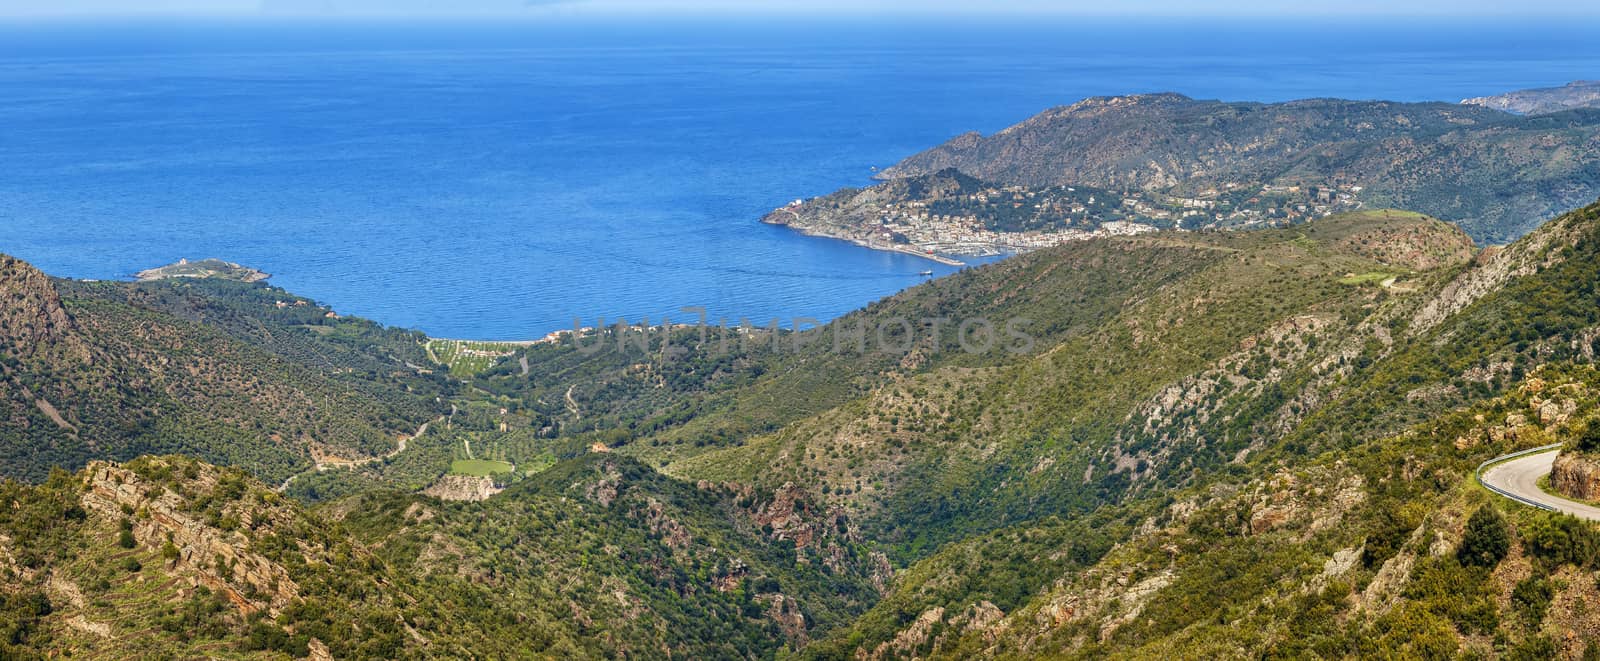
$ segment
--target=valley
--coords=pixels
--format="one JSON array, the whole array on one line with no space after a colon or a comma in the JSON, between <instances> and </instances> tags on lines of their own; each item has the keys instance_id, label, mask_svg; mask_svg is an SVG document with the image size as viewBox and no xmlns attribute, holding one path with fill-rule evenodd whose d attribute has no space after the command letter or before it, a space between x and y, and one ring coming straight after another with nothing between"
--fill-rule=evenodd
<instances>
[{"instance_id":1,"label":"valley","mask_svg":"<svg viewBox=\"0 0 1600 661\"><path fill-rule=\"evenodd\" d=\"M0 602L0 658L705 658L709 659L1230 658L1591 658L1600 652L1600 531L1591 502L1600 490L1600 223L1592 110L1516 115L1475 104L1356 102L1224 103L1163 94L1086 99L990 136L966 135L884 171L882 184L790 204L767 218L794 229L922 255L1015 254L907 288L826 323L727 328L615 323L522 342L445 339L352 316L265 282L265 273L219 260L176 264L128 281L71 280L3 255L0 262Z\"/></svg>"},{"instance_id":2,"label":"valley","mask_svg":"<svg viewBox=\"0 0 1600 661\"><path fill-rule=\"evenodd\" d=\"M153 653L204 650L244 636L269 648L363 656L372 651L315 624L345 617L306 609L359 565L384 582L370 616L397 624L392 654L491 653L498 645L602 655L654 649L709 656L767 656L786 649L809 657L1098 656L1110 646L1181 655L1224 644L1236 652L1297 642L1326 652L1383 639L1318 629L1342 616L1383 629L1403 614L1432 629L1426 644L1481 649L1476 631L1492 630L1515 646L1581 647L1587 638L1543 639L1546 627L1592 626L1563 600L1584 598L1567 576L1587 561L1548 546L1543 527L1572 525L1471 489L1473 465L1492 456L1565 438L1600 394L1592 360L1600 318L1586 293L1600 271L1600 206L1562 216L1505 249L1481 250L1457 227L1419 214L1374 210L1247 232L1157 232L1065 243L925 284L803 335L902 318L1031 316L1029 351L965 352L952 326L921 332L894 354L808 343L701 342L694 328L670 329L682 354L629 342L586 356L573 338L515 347L471 372L425 369L427 338L348 317L332 318L267 285L208 280L153 283L82 283L44 279L18 261L7 264L8 296L33 306L6 324L8 393L48 369L83 385L46 396L67 428L15 398L7 447L64 448L92 425L86 408L141 395L95 383L98 305L147 321L148 350L176 358L177 338L198 337L276 367L243 384L274 393L270 375L321 374L307 384L417 412L413 429L340 452L338 469L318 458L333 441L284 434L270 418L209 460L135 457L157 437L130 433L81 467L6 487L26 507L0 522L13 568L12 594L39 594L52 608L7 607L21 640L91 653L146 622L194 616L214 633L182 639L157 626L127 640ZM1527 564L1512 583L1565 580L1542 619L1468 619L1420 591L1442 571L1480 586L1489 604L1504 583L1451 557L1466 513L1503 507ZM234 574L165 551L158 509L227 544ZM73 551L72 536L132 525L132 552ZM155 406L225 411L224 401L171 390ZM164 587L141 610L103 610L149 579ZM503 619L502 607L532 614L518 635L467 633ZM283 472L245 457L276 451L300 472L276 493ZM310 548L349 549L326 564L301 564ZM1239 622L1253 622L1257 636L1216 638ZM471 602L446 620L426 610ZM203 438L202 428L143 433ZM1284 593L1305 613L1284 620ZM125 494L127 506L103 504L101 493ZM1224 618L1201 622L1194 613L1222 608ZM159 360L118 369L171 370ZM602 620L626 635L597 635ZM37 528L63 515L71 525Z\"/></svg>"}]
</instances>

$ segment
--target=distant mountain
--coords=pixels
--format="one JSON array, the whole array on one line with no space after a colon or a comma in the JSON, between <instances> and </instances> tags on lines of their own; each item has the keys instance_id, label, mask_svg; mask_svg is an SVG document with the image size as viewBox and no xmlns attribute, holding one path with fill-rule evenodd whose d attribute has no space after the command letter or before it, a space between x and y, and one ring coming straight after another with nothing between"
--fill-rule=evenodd
<instances>
[{"instance_id":1,"label":"distant mountain","mask_svg":"<svg viewBox=\"0 0 1600 661\"><path fill-rule=\"evenodd\" d=\"M1461 103L1526 115L1546 114L1578 108L1600 108L1600 81L1575 81L1561 87L1521 90L1498 95L1465 99Z\"/></svg>"},{"instance_id":2,"label":"distant mountain","mask_svg":"<svg viewBox=\"0 0 1600 661\"><path fill-rule=\"evenodd\" d=\"M1268 186L1361 187L1355 198L1367 206L1407 208L1459 224L1480 243L1502 243L1527 233L1544 219L1600 197L1600 110L1579 110L1535 117L1521 117L1474 105L1316 99L1274 104L1194 100L1175 93L1093 98L1045 112L991 136L968 133L880 172L882 180L933 174L949 168L994 184L1038 187L1082 185L1117 190L1138 190L1190 197L1234 191L1257 192Z\"/></svg>"}]
</instances>

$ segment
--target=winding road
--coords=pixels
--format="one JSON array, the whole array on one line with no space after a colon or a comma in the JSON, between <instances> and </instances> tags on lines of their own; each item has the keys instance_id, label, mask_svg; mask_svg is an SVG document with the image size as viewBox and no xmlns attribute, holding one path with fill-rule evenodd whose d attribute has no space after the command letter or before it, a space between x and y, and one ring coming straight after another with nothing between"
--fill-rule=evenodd
<instances>
[{"instance_id":1,"label":"winding road","mask_svg":"<svg viewBox=\"0 0 1600 661\"><path fill-rule=\"evenodd\" d=\"M1558 449L1519 457L1494 465L1483 472L1480 479L1485 486L1540 505L1550 509L1592 521L1600 521L1600 508L1549 494L1539 487L1538 480L1549 475L1559 453Z\"/></svg>"},{"instance_id":2,"label":"winding road","mask_svg":"<svg viewBox=\"0 0 1600 661\"><path fill-rule=\"evenodd\" d=\"M302 475L317 472L322 472L333 469L349 468L376 463L395 457L405 451L409 440L420 437L426 433L431 422L423 424L412 436L403 436L398 439L397 448L385 454L358 460L331 459L315 463L314 468L289 476L275 491L284 492L294 480Z\"/></svg>"}]
</instances>

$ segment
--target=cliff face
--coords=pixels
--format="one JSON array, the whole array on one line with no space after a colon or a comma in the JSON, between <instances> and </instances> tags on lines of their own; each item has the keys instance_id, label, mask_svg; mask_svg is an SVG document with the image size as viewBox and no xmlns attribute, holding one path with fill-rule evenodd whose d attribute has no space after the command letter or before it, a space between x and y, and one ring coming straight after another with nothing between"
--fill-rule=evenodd
<instances>
[{"instance_id":1,"label":"cliff face","mask_svg":"<svg viewBox=\"0 0 1600 661\"><path fill-rule=\"evenodd\" d=\"M1551 474L1551 486L1558 492L1571 498L1591 502L1600 500L1600 457L1571 452L1564 452L1558 457Z\"/></svg>"},{"instance_id":2,"label":"cliff face","mask_svg":"<svg viewBox=\"0 0 1600 661\"><path fill-rule=\"evenodd\" d=\"M0 321L0 351L21 358L53 354L81 361L88 359L88 352L76 334L74 321L63 306L59 295L47 276L28 264L7 255L0 254Z\"/></svg>"}]
</instances>

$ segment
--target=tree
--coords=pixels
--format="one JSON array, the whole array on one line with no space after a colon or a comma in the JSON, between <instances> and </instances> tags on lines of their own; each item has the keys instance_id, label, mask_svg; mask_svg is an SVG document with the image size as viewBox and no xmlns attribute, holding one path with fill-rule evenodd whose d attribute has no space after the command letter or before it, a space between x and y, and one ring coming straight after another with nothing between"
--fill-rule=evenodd
<instances>
[{"instance_id":1,"label":"tree","mask_svg":"<svg viewBox=\"0 0 1600 661\"><path fill-rule=\"evenodd\" d=\"M1583 452L1600 452L1600 420L1590 420L1578 434L1575 440L1576 449Z\"/></svg>"},{"instance_id":2,"label":"tree","mask_svg":"<svg viewBox=\"0 0 1600 661\"><path fill-rule=\"evenodd\" d=\"M1510 547L1510 531L1503 515L1491 504L1485 504L1478 509L1468 521L1465 533L1457 554L1458 559L1463 565L1485 567L1495 567L1507 554Z\"/></svg>"}]
</instances>

